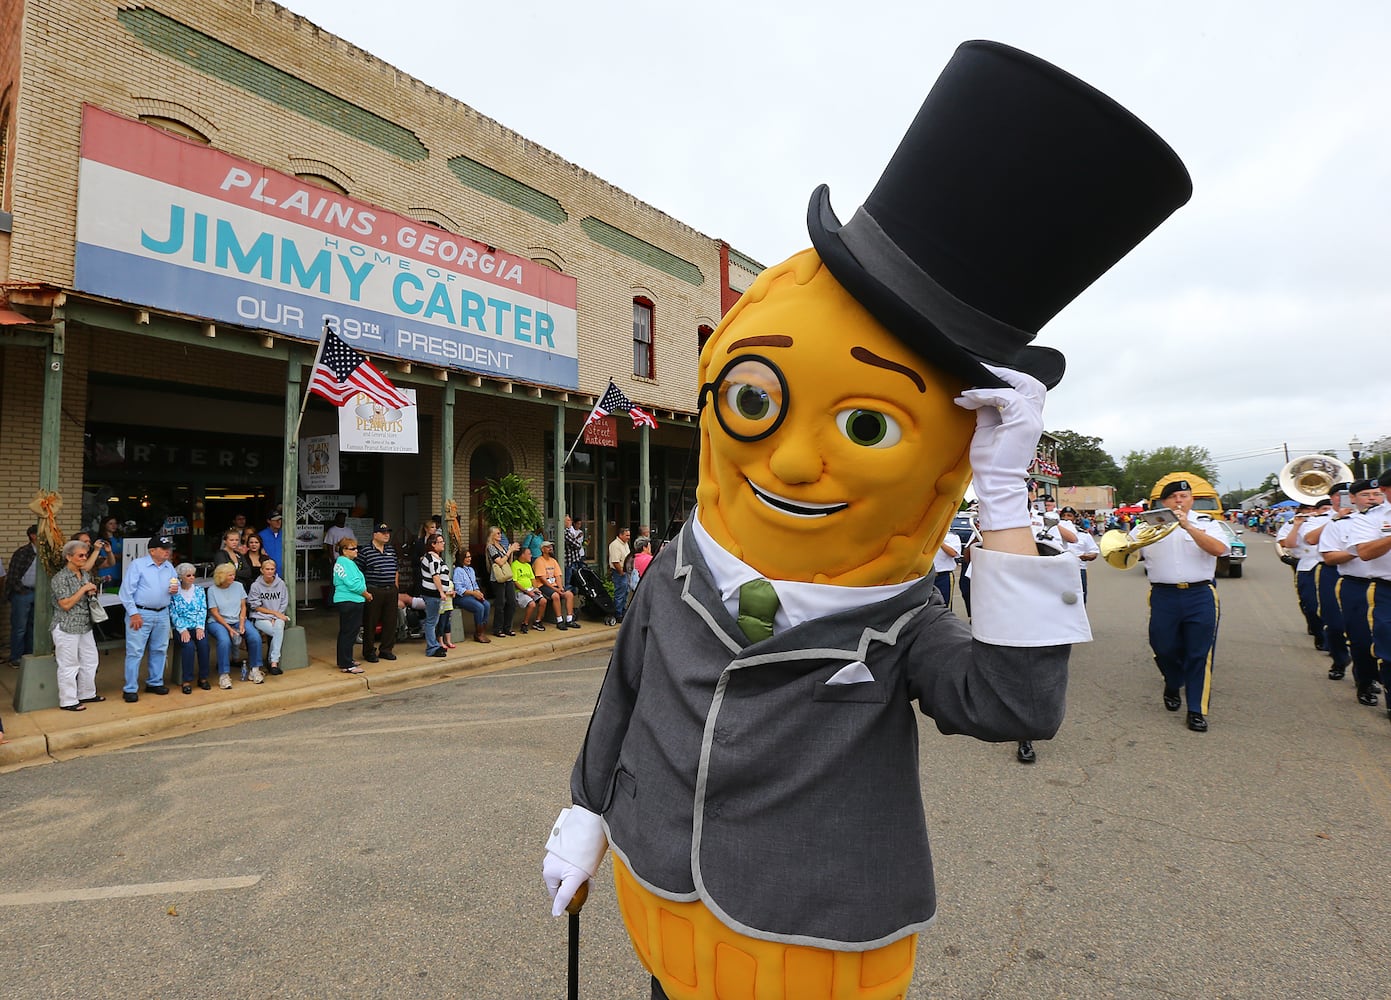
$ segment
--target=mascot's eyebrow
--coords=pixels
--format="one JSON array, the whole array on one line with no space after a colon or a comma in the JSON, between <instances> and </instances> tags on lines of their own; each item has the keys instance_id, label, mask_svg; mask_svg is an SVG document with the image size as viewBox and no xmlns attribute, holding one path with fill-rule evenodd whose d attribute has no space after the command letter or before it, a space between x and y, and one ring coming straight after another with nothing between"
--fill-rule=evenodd
<instances>
[{"instance_id":1,"label":"mascot's eyebrow","mask_svg":"<svg viewBox=\"0 0 1391 1000\"><path fill-rule=\"evenodd\" d=\"M923 378L914 370L898 363L881 357L861 347L857 346L851 349L851 356L857 360L875 366L903 374L912 380L917 387L920 393L925 393L926 387Z\"/></svg>"},{"instance_id":2,"label":"mascot's eyebrow","mask_svg":"<svg viewBox=\"0 0 1391 1000\"><path fill-rule=\"evenodd\" d=\"M745 338L735 341L726 350L728 354L740 348L760 346L769 347L793 347L793 340L790 336L780 335L764 335Z\"/></svg>"}]
</instances>

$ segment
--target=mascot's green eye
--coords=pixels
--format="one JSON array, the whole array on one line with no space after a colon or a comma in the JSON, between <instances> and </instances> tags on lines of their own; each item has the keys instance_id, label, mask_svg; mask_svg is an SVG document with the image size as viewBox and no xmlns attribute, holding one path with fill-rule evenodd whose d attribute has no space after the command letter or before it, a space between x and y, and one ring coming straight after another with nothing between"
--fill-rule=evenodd
<instances>
[{"instance_id":1,"label":"mascot's green eye","mask_svg":"<svg viewBox=\"0 0 1391 1000\"><path fill-rule=\"evenodd\" d=\"M851 409L840 411L836 416L837 425L848 440L857 445L874 448L886 448L897 444L901 438L901 431L897 422L891 417L880 412L866 409Z\"/></svg>"},{"instance_id":2,"label":"mascot's green eye","mask_svg":"<svg viewBox=\"0 0 1391 1000\"><path fill-rule=\"evenodd\" d=\"M762 421L775 411L775 405L766 390L758 386L746 384L732 384L727 389L727 397L730 410L746 420Z\"/></svg>"}]
</instances>

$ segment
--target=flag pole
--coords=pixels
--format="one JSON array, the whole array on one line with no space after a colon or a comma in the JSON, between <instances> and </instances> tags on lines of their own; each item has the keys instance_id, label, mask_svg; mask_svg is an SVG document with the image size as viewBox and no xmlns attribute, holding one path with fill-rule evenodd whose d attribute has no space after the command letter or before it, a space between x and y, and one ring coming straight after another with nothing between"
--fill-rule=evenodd
<instances>
[{"instance_id":1,"label":"flag pole","mask_svg":"<svg viewBox=\"0 0 1391 1000\"><path fill-rule=\"evenodd\" d=\"M316 351L311 368L311 376L310 381L312 382L313 373L320 361L326 344L328 333L332 331L327 317L324 322L324 332ZM299 432L310 395L313 390L306 386L293 437L291 442L297 442Z\"/></svg>"},{"instance_id":2,"label":"flag pole","mask_svg":"<svg viewBox=\"0 0 1391 1000\"><path fill-rule=\"evenodd\" d=\"M601 394L600 399L591 410L579 434L562 460L561 464L562 468L567 463L583 437L584 431L593 416L595 411L604 397L607 393L610 386L614 386L615 382L611 376L603 394Z\"/></svg>"}]
</instances>

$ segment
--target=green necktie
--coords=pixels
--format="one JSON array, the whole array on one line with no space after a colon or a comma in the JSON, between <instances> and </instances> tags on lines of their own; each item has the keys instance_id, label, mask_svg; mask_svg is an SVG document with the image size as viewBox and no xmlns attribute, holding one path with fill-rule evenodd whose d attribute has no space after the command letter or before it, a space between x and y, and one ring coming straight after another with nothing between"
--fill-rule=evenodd
<instances>
[{"instance_id":1,"label":"green necktie","mask_svg":"<svg viewBox=\"0 0 1391 1000\"><path fill-rule=\"evenodd\" d=\"M773 633L773 620L780 602L772 584L767 579L756 579L741 585L739 592L738 624L751 643L756 643L771 637Z\"/></svg>"}]
</instances>

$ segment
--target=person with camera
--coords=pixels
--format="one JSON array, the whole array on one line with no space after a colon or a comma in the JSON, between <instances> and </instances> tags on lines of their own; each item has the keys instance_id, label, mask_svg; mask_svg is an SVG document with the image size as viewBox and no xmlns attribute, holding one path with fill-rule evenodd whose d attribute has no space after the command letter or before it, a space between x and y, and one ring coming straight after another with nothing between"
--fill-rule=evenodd
<instances>
[{"instance_id":1,"label":"person with camera","mask_svg":"<svg viewBox=\"0 0 1391 1000\"><path fill-rule=\"evenodd\" d=\"M104 701L96 692L95 679L99 661L93 630L91 604L99 590L86 569L92 549L89 543L77 539L66 542L62 551L67 565L50 579L53 603L52 632L57 669L59 708L69 711L84 711L88 703Z\"/></svg>"}]
</instances>

